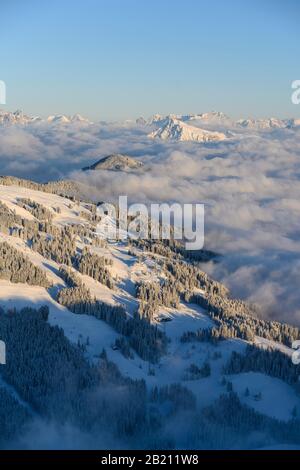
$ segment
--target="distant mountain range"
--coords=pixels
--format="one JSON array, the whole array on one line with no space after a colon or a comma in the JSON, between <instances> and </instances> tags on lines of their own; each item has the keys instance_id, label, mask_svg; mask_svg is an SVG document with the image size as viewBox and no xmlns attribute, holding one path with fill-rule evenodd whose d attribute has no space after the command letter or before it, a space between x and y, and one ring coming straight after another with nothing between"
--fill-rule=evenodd
<instances>
[{"instance_id":1,"label":"distant mountain range","mask_svg":"<svg viewBox=\"0 0 300 470\"><path fill-rule=\"evenodd\" d=\"M178 120L183 122L196 121L201 121L204 123L213 123L224 122L226 121L231 122L230 118L222 112L211 112L198 114L194 114L180 115L171 114L164 116L157 114L153 115L147 122L144 118L140 118L136 121L140 123L144 120L145 124L152 125L158 125L160 126L166 123L169 119Z\"/></svg>"}]
</instances>

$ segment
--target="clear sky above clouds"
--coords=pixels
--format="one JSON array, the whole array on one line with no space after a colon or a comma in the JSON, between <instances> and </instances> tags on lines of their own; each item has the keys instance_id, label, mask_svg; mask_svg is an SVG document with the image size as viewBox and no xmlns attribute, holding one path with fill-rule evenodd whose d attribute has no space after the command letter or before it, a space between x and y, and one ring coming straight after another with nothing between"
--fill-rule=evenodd
<instances>
[{"instance_id":1,"label":"clear sky above clouds","mask_svg":"<svg viewBox=\"0 0 300 470\"><path fill-rule=\"evenodd\" d=\"M282 117L300 116L300 107L291 103L291 82L300 78L300 2L296 0L74 0L54 0L50 2L35 0L1 0L0 7L0 79L5 81L7 86L7 103L4 109L14 110L20 108L29 113L45 115L55 113L69 114L78 112L93 119L122 119L157 113L184 113L220 110L235 117L272 115Z\"/></svg>"}]
</instances>

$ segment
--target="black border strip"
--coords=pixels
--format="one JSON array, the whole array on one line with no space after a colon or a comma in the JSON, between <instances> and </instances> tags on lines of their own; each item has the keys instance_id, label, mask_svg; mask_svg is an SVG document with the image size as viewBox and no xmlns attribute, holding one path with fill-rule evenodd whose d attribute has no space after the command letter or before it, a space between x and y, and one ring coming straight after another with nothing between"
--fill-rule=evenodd
<instances>
[{"instance_id":1,"label":"black border strip","mask_svg":"<svg viewBox=\"0 0 300 470\"><path fill-rule=\"evenodd\" d=\"M135 463L131 467L125 463L120 464L126 468L144 468L147 460L149 466L153 465L157 467L160 465L152 460L152 456L159 456L162 466L171 465L179 466L176 460L176 456L191 456L198 456L197 462L188 466L197 466L205 463L214 462L236 464L247 462L251 464L257 462L273 462L275 463L300 462L300 451L287 450L245 451L240 450L232 451L186 451L182 450L174 451L142 451L138 450L126 451L119 450L105 451L101 450L85 451L76 450L72 451L52 450L54 451L26 451L9 450L5 451L0 451L0 463L17 463L22 464L26 463L41 464L46 463L50 466L57 463L65 464L70 463L86 465L87 464L99 467L115 466L117 465L108 464L103 463L103 459L109 459L121 457L135 457ZM167 460L163 457L167 455ZM166 462L162 462L163 458Z\"/></svg>"}]
</instances>

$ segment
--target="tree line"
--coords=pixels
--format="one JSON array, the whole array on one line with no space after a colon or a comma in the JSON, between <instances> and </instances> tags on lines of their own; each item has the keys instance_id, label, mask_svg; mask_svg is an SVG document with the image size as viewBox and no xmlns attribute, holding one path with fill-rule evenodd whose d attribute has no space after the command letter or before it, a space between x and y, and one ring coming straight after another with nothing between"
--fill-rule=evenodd
<instances>
[{"instance_id":1,"label":"tree line","mask_svg":"<svg viewBox=\"0 0 300 470\"><path fill-rule=\"evenodd\" d=\"M81 282L76 274L65 268L61 268L60 273L62 277L70 287L64 288L59 291L57 297L57 301L74 313L91 315L106 322L120 334L126 337L130 346L145 360L152 362L157 362L161 356L166 352L167 343L167 339L164 333L145 319L140 317L136 312L132 317L128 316L124 307L117 305L111 305L93 298L88 288Z\"/></svg>"}]
</instances>

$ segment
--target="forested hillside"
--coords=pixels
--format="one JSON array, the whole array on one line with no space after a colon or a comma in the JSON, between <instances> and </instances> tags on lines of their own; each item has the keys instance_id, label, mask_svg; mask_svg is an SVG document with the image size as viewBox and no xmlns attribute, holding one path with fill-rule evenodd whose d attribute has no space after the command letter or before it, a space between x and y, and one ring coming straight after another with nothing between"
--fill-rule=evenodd
<instances>
[{"instance_id":1,"label":"forested hillside","mask_svg":"<svg viewBox=\"0 0 300 470\"><path fill-rule=\"evenodd\" d=\"M226 448L236 446L248 448L283 444L300 445L300 425L299 368L291 360L293 341L300 338L297 326L262 319L256 307L233 297L224 285L210 278L205 271L205 261L213 262L217 255L206 250L191 255L177 242L135 240L118 242L102 239L96 226L102 222L92 202L83 200L70 182L45 185L3 176L0 180L0 340L5 341L7 354L5 365L0 365L0 397L1 447L30 447L35 440L29 439L37 429L44 429L35 446L41 445L49 422L55 431L49 436L50 446L56 446L58 435L64 441L67 428L79 439L78 447L108 447L173 448Z\"/></svg>"}]
</instances>

